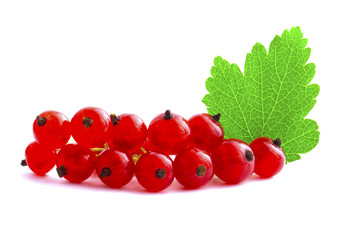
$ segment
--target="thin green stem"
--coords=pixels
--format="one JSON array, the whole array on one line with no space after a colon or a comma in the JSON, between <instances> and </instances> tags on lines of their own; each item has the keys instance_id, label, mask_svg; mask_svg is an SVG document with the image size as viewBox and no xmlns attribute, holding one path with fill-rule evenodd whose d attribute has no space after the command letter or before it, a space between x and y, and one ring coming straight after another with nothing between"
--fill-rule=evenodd
<instances>
[{"instance_id":1,"label":"thin green stem","mask_svg":"<svg viewBox=\"0 0 342 240\"><path fill-rule=\"evenodd\" d=\"M142 147L140 148L141 150L144 154L148 152Z\"/></svg>"}]
</instances>

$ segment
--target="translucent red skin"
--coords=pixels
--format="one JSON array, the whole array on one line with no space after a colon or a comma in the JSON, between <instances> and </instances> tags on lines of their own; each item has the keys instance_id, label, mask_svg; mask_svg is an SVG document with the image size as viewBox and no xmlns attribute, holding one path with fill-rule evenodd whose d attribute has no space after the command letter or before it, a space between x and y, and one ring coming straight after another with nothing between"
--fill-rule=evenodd
<instances>
[{"instance_id":1,"label":"translucent red skin","mask_svg":"<svg viewBox=\"0 0 342 240\"><path fill-rule=\"evenodd\" d=\"M246 150L253 152L246 142L236 139L225 139L221 144L214 152L211 157L213 162L214 168L214 172L217 177L229 184L236 184L240 183L248 178L253 173L255 160L253 156L253 161L246 161L245 154Z\"/></svg>"},{"instance_id":2,"label":"translucent red skin","mask_svg":"<svg viewBox=\"0 0 342 240\"><path fill-rule=\"evenodd\" d=\"M42 126L38 126L36 118L33 124L33 135L37 142L45 146L50 149L56 149L60 148L66 144L69 140L71 135L71 128L70 123L67 117L63 114L59 112L55 111L46 111L38 115L46 118L46 123Z\"/></svg>"},{"instance_id":3,"label":"translucent red skin","mask_svg":"<svg viewBox=\"0 0 342 240\"><path fill-rule=\"evenodd\" d=\"M285 155L282 148L276 147L273 143L273 139L265 137L261 137L252 141L250 144L255 156L255 167L254 172L262 178L269 178L275 175L281 171L284 166L286 159Z\"/></svg>"},{"instance_id":4,"label":"translucent red skin","mask_svg":"<svg viewBox=\"0 0 342 240\"><path fill-rule=\"evenodd\" d=\"M128 114L123 114L119 115L120 119L119 123L115 124L116 125L111 124L109 141L113 147L117 150L122 151L128 153L136 151L143 145L146 140L147 136L147 128L145 124L141 118L136 115L126 113Z\"/></svg>"},{"instance_id":5,"label":"translucent red skin","mask_svg":"<svg viewBox=\"0 0 342 240\"><path fill-rule=\"evenodd\" d=\"M140 185L144 187L148 191L153 192L157 192L161 191L165 189L172 183L174 178L173 169L173 164L172 159L168 156L161 153L149 152L142 155L137 162L135 171L135 175ZM165 177L159 180L155 175L156 169L165 169L166 173Z\"/></svg>"},{"instance_id":6,"label":"translucent red skin","mask_svg":"<svg viewBox=\"0 0 342 240\"><path fill-rule=\"evenodd\" d=\"M58 169L62 165L66 168L67 174L63 176L66 180L75 183L80 183L84 181L90 177L94 171L96 155L92 150L86 147L76 144L67 144L58 152L56 165Z\"/></svg>"},{"instance_id":7,"label":"translucent red skin","mask_svg":"<svg viewBox=\"0 0 342 240\"><path fill-rule=\"evenodd\" d=\"M92 148L99 147L99 148L104 147L104 145L107 141L109 137L109 133L111 121L110 116L103 110L99 108L93 107L87 107L78 111L73 117L71 121L71 129L73 137L77 143L86 147ZM87 128L83 125L82 121L84 117L89 117L93 120L93 124Z\"/></svg>"},{"instance_id":8,"label":"translucent red skin","mask_svg":"<svg viewBox=\"0 0 342 240\"><path fill-rule=\"evenodd\" d=\"M186 148L189 142L190 138L190 128L188 124L187 120L179 115L172 113L173 117L174 118L166 120L162 118L164 113L156 116L151 122L148 128L148 137L150 144L151 148L155 151L161 152L167 155L173 155L178 153L181 149Z\"/></svg>"},{"instance_id":9,"label":"translucent red skin","mask_svg":"<svg viewBox=\"0 0 342 240\"><path fill-rule=\"evenodd\" d=\"M102 152L97 158L95 164L95 169L97 174L102 182L108 186L112 188L120 188L130 182L134 175L135 165L132 159L124 153L113 149L107 149ZM108 167L111 172L110 176L107 176L100 178L101 173L103 168Z\"/></svg>"},{"instance_id":10,"label":"translucent red skin","mask_svg":"<svg viewBox=\"0 0 342 240\"><path fill-rule=\"evenodd\" d=\"M220 123L214 120L209 114L205 113L200 113L202 114L197 114L188 119L189 127L190 125L191 135L190 146L196 147L209 153L212 153L221 143L223 141L224 133L223 129Z\"/></svg>"},{"instance_id":11,"label":"translucent red skin","mask_svg":"<svg viewBox=\"0 0 342 240\"><path fill-rule=\"evenodd\" d=\"M192 189L198 188L208 183L212 178L214 173L213 166L210 156L197 148L187 148L189 149L184 149L177 154L174 163L174 175L178 182L182 184L185 188ZM205 167L206 171L204 176L198 176L196 173L196 169L201 165Z\"/></svg>"},{"instance_id":12,"label":"translucent red skin","mask_svg":"<svg viewBox=\"0 0 342 240\"><path fill-rule=\"evenodd\" d=\"M40 176L42 176L49 172L55 165L56 163L57 154L55 150L48 149L44 146L35 141L30 143L27 147L25 151L25 161L31 171Z\"/></svg>"}]
</instances>

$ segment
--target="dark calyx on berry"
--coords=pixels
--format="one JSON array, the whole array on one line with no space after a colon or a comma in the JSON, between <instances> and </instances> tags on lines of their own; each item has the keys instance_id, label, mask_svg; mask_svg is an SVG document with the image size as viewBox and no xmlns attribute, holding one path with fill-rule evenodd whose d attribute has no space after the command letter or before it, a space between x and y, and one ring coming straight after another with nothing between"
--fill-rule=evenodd
<instances>
[{"instance_id":1,"label":"dark calyx on berry","mask_svg":"<svg viewBox=\"0 0 342 240\"><path fill-rule=\"evenodd\" d=\"M58 176L61 178L67 174L67 171L64 165L61 165L60 167L56 169L57 171Z\"/></svg>"},{"instance_id":2,"label":"dark calyx on berry","mask_svg":"<svg viewBox=\"0 0 342 240\"><path fill-rule=\"evenodd\" d=\"M104 167L104 169L103 167L101 173L99 177L101 178L108 177L111 175L111 171L108 167Z\"/></svg>"},{"instance_id":3,"label":"dark calyx on berry","mask_svg":"<svg viewBox=\"0 0 342 240\"><path fill-rule=\"evenodd\" d=\"M89 117L83 117L82 122L83 126L87 128L88 128L93 124L93 120Z\"/></svg>"},{"instance_id":4,"label":"dark calyx on berry","mask_svg":"<svg viewBox=\"0 0 342 240\"><path fill-rule=\"evenodd\" d=\"M159 179L161 179L165 177L166 175L166 170L164 169L157 169L155 172L155 176Z\"/></svg>"},{"instance_id":5,"label":"dark calyx on berry","mask_svg":"<svg viewBox=\"0 0 342 240\"><path fill-rule=\"evenodd\" d=\"M21 166L27 166L26 160L25 159L21 161Z\"/></svg>"},{"instance_id":6,"label":"dark calyx on berry","mask_svg":"<svg viewBox=\"0 0 342 240\"><path fill-rule=\"evenodd\" d=\"M221 115L219 112L218 114L214 115L211 116L213 120L214 120L219 123L219 122Z\"/></svg>"},{"instance_id":7,"label":"dark calyx on berry","mask_svg":"<svg viewBox=\"0 0 342 240\"><path fill-rule=\"evenodd\" d=\"M248 162L252 161L254 156L252 152L248 150L246 150L245 154L245 158Z\"/></svg>"},{"instance_id":8,"label":"dark calyx on berry","mask_svg":"<svg viewBox=\"0 0 342 240\"><path fill-rule=\"evenodd\" d=\"M36 117L37 121L37 125L40 126L44 126L46 123L46 119L47 118L38 116Z\"/></svg>"},{"instance_id":9,"label":"dark calyx on berry","mask_svg":"<svg viewBox=\"0 0 342 240\"><path fill-rule=\"evenodd\" d=\"M200 177L203 176L205 176L206 170L206 169L203 165L199 165L196 170L196 175Z\"/></svg>"},{"instance_id":10,"label":"dark calyx on berry","mask_svg":"<svg viewBox=\"0 0 342 240\"><path fill-rule=\"evenodd\" d=\"M161 117L165 120L169 120L173 118L173 115L172 115L170 110L166 110L164 115Z\"/></svg>"},{"instance_id":11,"label":"dark calyx on berry","mask_svg":"<svg viewBox=\"0 0 342 240\"><path fill-rule=\"evenodd\" d=\"M116 116L115 114L111 114L110 117L112 121L112 125L114 126L120 122L120 117Z\"/></svg>"},{"instance_id":12,"label":"dark calyx on berry","mask_svg":"<svg viewBox=\"0 0 342 240\"><path fill-rule=\"evenodd\" d=\"M281 140L278 138L276 138L276 139L272 141L273 145L279 148L281 147Z\"/></svg>"}]
</instances>

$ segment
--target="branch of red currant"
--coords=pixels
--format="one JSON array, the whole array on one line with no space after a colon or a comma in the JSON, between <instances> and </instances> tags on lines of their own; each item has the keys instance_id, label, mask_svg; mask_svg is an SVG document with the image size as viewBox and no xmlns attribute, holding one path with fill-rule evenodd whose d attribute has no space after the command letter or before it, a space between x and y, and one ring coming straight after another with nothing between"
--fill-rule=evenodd
<instances>
[{"instance_id":1,"label":"branch of red currant","mask_svg":"<svg viewBox=\"0 0 342 240\"><path fill-rule=\"evenodd\" d=\"M172 183L174 178L186 188L191 189L199 188L210 182L214 175L228 184L237 184L243 182L254 173L265 179L274 176L283 168L285 161L285 155L281 148L281 142L279 138L273 140L266 137L257 138L249 144L237 139L224 139L224 132L220 122L221 114L217 114L212 116L206 113L196 114L187 120L181 116L168 110L156 116L147 127L141 118L133 114L110 115L100 108L86 107L77 112L70 121L62 113L54 111L46 111L37 116L33 124L33 130L35 141L28 145L25 151L25 159L21 163L22 167L27 165L36 175L44 175L56 166L58 176L74 183L81 183L90 177L94 171L102 182L112 188L120 188L128 184L135 175L140 185L148 191L155 192L162 191ZM72 136L76 143L67 143ZM173 161L170 155L176 155Z\"/></svg>"}]
</instances>

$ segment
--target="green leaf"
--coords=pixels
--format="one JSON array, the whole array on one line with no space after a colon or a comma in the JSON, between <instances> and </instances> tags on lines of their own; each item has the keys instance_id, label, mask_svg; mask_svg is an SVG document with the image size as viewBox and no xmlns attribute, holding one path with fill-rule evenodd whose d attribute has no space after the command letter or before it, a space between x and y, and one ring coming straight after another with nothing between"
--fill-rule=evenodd
<instances>
[{"instance_id":1,"label":"green leaf","mask_svg":"<svg viewBox=\"0 0 342 240\"><path fill-rule=\"evenodd\" d=\"M281 36L276 36L271 43L268 52L262 44L256 43L247 55L244 68L244 75L236 64L231 64L219 56L214 59L214 65L211 70L211 77L206 80L206 87L209 93L201 100L207 105L208 113L213 114L221 113L221 123L225 132L225 138L239 138L249 143L257 137L266 136L272 138L279 137L282 141L282 146L288 162L300 159L299 154L309 152L318 144L319 138L318 126L316 122L305 118L310 111L314 107L319 90L319 84L309 84L315 75L315 64L307 63L312 49L306 48L307 42L298 26L289 31L285 30Z\"/></svg>"}]
</instances>

